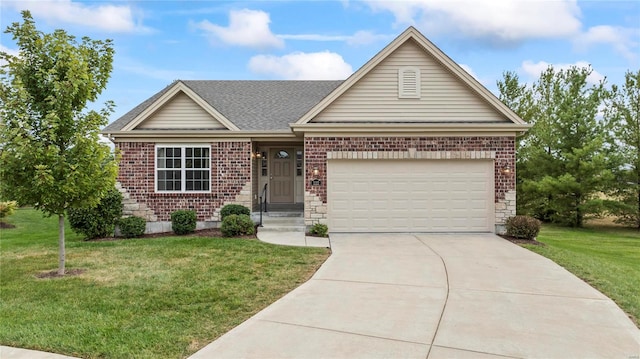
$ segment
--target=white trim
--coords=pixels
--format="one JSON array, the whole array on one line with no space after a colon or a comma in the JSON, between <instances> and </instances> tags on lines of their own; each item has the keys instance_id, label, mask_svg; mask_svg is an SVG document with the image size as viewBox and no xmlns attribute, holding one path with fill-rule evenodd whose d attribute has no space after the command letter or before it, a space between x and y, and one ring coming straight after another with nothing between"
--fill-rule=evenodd
<instances>
[{"instance_id":1,"label":"white trim","mask_svg":"<svg viewBox=\"0 0 640 359\"><path fill-rule=\"evenodd\" d=\"M127 138L146 138L161 139L165 140L169 138L179 138L183 136L196 139L197 142L202 142L202 139L209 139L216 141L227 139L233 141L254 138L258 138L262 141L277 140L277 141L288 140L298 140L296 135L290 129L278 131L237 131L215 130L146 130L124 131L109 131L110 139ZM107 132L102 132L102 134L107 134ZM189 139L182 139L186 141Z\"/></svg>"},{"instance_id":2,"label":"white trim","mask_svg":"<svg viewBox=\"0 0 640 359\"><path fill-rule=\"evenodd\" d=\"M473 160L496 159L496 151L419 151L408 149L410 150L388 151L328 151L326 154L328 160L392 160Z\"/></svg>"},{"instance_id":3,"label":"white trim","mask_svg":"<svg viewBox=\"0 0 640 359\"><path fill-rule=\"evenodd\" d=\"M214 118L229 130L235 131L239 131L238 127L230 121L223 115L211 106L192 90L179 80L172 87L121 129L121 132L130 131L132 130L141 123L158 110L180 92L184 93L186 95Z\"/></svg>"},{"instance_id":4,"label":"white trim","mask_svg":"<svg viewBox=\"0 0 640 359\"><path fill-rule=\"evenodd\" d=\"M314 132L333 133L340 133L349 134L358 132L363 133L403 133L410 132L414 135L421 135L421 131L426 134L439 132L503 132L512 134L518 132L524 132L532 126L528 124L517 125L512 123L375 123L377 124L369 123L364 124L360 123L307 123L305 124L295 124L291 125L293 131L307 134Z\"/></svg>"},{"instance_id":5,"label":"white trim","mask_svg":"<svg viewBox=\"0 0 640 359\"><path fill-rule=\"evenodd\" d=\"M213 157L211 144L191 144L169 143L157 143L154 147L153 162L154 160L154 193L159 194L171 194L212 193L212 176L211 161ZM157 179L158 169L157 165L158 163L157 158L158 148L181 148L181 165L180 169L181 173L181 186L182 190L178 191L174 191L158 190L158 177ZM207 148L209 151L209 165L208 170L209 190L191 191L186 191L186 168L185 164L186 148ZM168 169L160 169L164 171Z\"/></svg>"}]
</instances>

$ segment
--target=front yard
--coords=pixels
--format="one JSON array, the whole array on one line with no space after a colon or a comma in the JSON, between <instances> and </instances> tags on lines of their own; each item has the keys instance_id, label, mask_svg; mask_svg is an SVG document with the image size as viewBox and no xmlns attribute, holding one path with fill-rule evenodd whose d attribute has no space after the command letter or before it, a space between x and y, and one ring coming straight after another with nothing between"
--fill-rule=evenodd
<instances>
[{"instance_id":1,"label":"front yard","mask_svg":"<svg viewBox=\"0 0 640 359\"><path fill-rule=\"evenodd\" d=\"M300 248L271 245L252 240L190 237L174 237L94 242L86 242L67 229L67 270L82 269L83 274L61 278L39 279L35 275L57 268L57 218L42 218L40 212L22 208L7 220L17 228L0 230L0 344L49 351L87 358L181 358L189 355L259 311L308 279L329 255L326 249Z\"/></svg>"},{"instance_id":2,"label":"front yard","mask_svg":"<svg viewBox=\"0 0 640 359\"><path fill-rule=\"evenodd\" d=\"M640 233L634 229L598 227L579 229L558 227L545 225L537 239L546 246L524 246L529 249L549 258L584 280L616 302L632 319L638 326L640 319Z\"/></svg>"}]
</instances>

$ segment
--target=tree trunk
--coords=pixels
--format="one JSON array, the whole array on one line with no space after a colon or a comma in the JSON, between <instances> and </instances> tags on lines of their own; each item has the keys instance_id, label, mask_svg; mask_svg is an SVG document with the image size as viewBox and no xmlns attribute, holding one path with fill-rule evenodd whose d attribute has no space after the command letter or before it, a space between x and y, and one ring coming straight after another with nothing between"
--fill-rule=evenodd
<instances>
[{"instance_id":1,"label":"tree trunk","mask_svg":"<svg viewBox=\"0 0 640 359\"><path fill-rule=\"evenodd\" d=\"M581 198L581 196L576 196L576 211L575 226L579 228L581 228L583 225L583 214L580 208Z\"/></svg>"},{"instance_id":2,"label":"tree trunk","mask_svg":"<svg viewBox=\"0 0 640 359\"><path fill-rule=\"evenodd\" d=\"M635 214L637 229L640 230L640 180L638 183L638 194L637 192L638 198L638 209L637 207L638 212Z\"/></svg>"},{"instance_id":3,"label":"tree trunk","mask_svg":"<svg viewBox=\"0 0 640 359\"><path fill-rule=\"evenodd\" d=\"M65 275L65 242L64 223L64 219L65 219L64 215L59 215L59 260L58 275Z\"/></svg>"}]
</instances>

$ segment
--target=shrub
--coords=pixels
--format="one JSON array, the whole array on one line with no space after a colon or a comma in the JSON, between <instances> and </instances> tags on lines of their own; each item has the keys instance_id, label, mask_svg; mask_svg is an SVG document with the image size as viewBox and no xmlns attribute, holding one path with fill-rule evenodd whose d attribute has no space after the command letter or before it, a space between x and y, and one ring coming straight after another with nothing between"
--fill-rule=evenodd
<instances>
[{"instance_id":1,"label":"shrub","mask_svg":"<svg viewBox=\"0 0 640 359\"><path fill-rule=\"evenodd\" d=\"M323 237L327 237L328 231L328 226L324 224L319 223L315 223L310 229L310 234L316 236Z\"/></svg>"},{"instance_id":2,"label":"shrub","mask_svg":"<svg viewBox=\"0 0 640 359\"><path fill-rule=\"evenodd\" d=\"M96 207L92 208L76 208L68 210L68 214L70 225L75 232L83 235L88 239L112 236L114 234L115 224L122 215L122 194L114 187L104 196Z\"/></svg>"},{"instance_id":3,"label":"shrub","mask_svg":"<svg viewBox=\"0 0 640 359\"><path fill-rule=\"evenodd\" d=\"M193 210L177 210L171 214L172 229L174 233L179 235L191 233L195 232L196 226L196 212Z\"/></svg>"},{"instance_id":4,"label":"shrub","mask_svg":"<svg viewBox=\"0 0 640 359\"><path fill-rule=\"evenodd\" d=\"M6 202L0 202L0 220L8 216L12 215L15 211L17 207L17 202L15 201L8 201Z\"/></svg>"},{"instance_id":5,"label":"shrub","mask_svg":"<svg viewBox=\"0 0 640 359\"><path fill-rule=\"evenodd\" d=\"M226 216L222 222L221 229L222 234L226 237L231 237L243 235L250 235L255 233L255 225L250 216L245 214L231 214Z\"/></svg>"},{"instance_id":6,"label":"shrub","mask_svg":"<svg viewBox=\"0 0 640 359\"><path fill-rule=\"evenodd\" d=\"M539 232L541 227L541 223L539 220L529 216L518 215L513 217L508 218L506 222L506 228L507 234L516 238L527 239L531 240L536 238Z\"/></svg>"},{"instance_id":7,"label":"shrub","mask_svg":"<svg viewBox=\"0 0 640 359\"><path fill-rule=\"evenodd\" d=\"M249 209L249 208L246 207L241 205L235 204L228 204L223 207L220 212L221 220L224 220L227 216L232 215L249 215L249 217L251 213Z\"/></svg>"},{"instance_id":8,"label":"shrub","mask_svg":"<svg viewBox=\"0 0 640 359\"><path fill-rule=\"evenodd\" d=\"M120 231L120 236L127 238L133 238L138 237L144 234L146 227L146 219L139 217L126 217L119 220L118 224Z\"/></svg>"}]
</instances>

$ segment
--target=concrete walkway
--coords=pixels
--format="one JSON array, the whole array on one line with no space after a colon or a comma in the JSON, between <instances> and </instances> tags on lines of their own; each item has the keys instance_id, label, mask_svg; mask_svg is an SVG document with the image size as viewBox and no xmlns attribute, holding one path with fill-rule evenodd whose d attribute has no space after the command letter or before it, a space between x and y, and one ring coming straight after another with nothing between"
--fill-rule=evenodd
<instances>
[{"instance_id":1,"label":"concrete walkway","mask_svg":"<svg viewBox=\"0 0 640 359\"><path fill-rule=\"evenodd\" d=\"M530 358L610 358L637 359L640 355L640 331L611 300L551 261L490 234L466 235L363 235L331 235L332 255L311 280L196 353L191 358Z\"/></svg>"},{"instance_id":2,"label":"concrete walkway","mask_svg":"<svg viewBox=\"0 0 640 359\"><path fill-rule=\"evenodd\" d=\"M285 231L263 232L259 230L257 236L259 240L265 242L273 244L293 246L310 247L323 247L327 248L330 247L330 243L329 238L306 236L304 232L300 231L293 231L289 232Z\"/></svg>"},{"instance_id":3,"label":"concrete walkway","mask_svg":"<svg viewBox=\"0 0 640 359\"><path fill-rule=\"evenodd\" d=\"M3 359L79 359L77 358L63 355L52 353L32 350L5 346L0 346L0 358Z\"/></svg>"}]
</instances>

